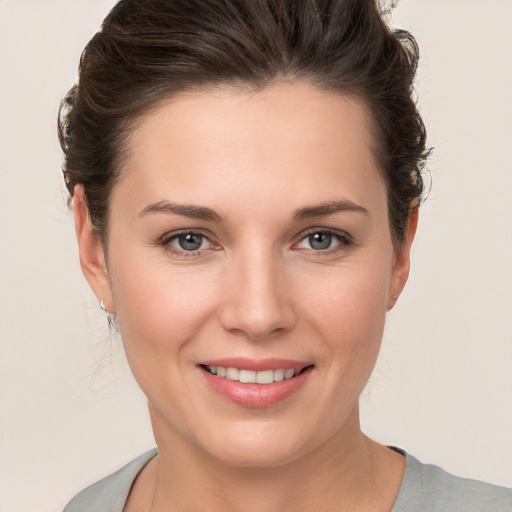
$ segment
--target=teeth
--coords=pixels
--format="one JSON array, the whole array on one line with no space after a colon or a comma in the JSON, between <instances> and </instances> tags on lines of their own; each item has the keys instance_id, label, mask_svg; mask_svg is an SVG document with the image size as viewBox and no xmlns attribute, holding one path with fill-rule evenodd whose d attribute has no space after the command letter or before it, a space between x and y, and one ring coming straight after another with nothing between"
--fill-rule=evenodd
<instances>
[{"instance_id":1,"label":"teeth","mask_svg":"<svg viewBox=\"0 0 512 512\"><path fill-rule=\"evenodd\" d=\"M283 369L277 369L279 370L274 370L274 381L280 381L284 380L285 370Z\"/></svg>"},{"instance_id":2,"label":"teeth","mask_svg":"<svg viewBox=\"0 0 512 512\"><path fill-rule=\"evenodd\" d=\"M226 378L230 380L237 381L239 380L239 376L240 372L238 369L234 368L227 368L226 371Z\"/></svg>"},{"instance_id":3,"label":"teeth","mask_svg":"<svg viewBox=\"0 0 512 512\"><path fill-rule=\"evenodd\" d=\"M256 373L255 371L245 370L240 370L239 373L239 378L238 380L243 383L256 383Z\"/></svg>"},{"instance_id":4,"label":"teeth","mask_svg":"<svg viewBox=\"0 0 512 512\"><path fill-rule=\"evenodd\" d=\"M266 371L260 371L256 373L256 383L261 384L270 384L274 382L274 371L272 370L268 370Z\"/></svg>"},{"instance_id":5,"label":"teeth","mask_svg":"<svg viewBox=\"0 0 512 512\"><path fill-rule=\"evenodd\" d=\"M207 366L206 368L210 373L219 377L226 378L230 380L237 381L245 383L269 384L276 382L289 379L295 376L295 372L294 369L283 369L256 371L233 368L226 368L219 366Z\"/></svg>"}]
</instances>

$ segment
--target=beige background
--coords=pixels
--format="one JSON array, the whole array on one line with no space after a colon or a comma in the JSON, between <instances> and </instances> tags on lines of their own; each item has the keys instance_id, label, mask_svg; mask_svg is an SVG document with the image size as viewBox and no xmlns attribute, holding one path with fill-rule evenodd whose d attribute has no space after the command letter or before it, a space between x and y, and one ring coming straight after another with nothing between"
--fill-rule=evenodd
<instances>
[{"instance_id":1,"label":"beige background","mask_svg":"<svg viewBox=\"0 0 512 512\"><path fill-rule=\"evenodd\" d=\"M363 399L363 424L367 432L382 442L401 446L422 459L466 476L512 486L512 171L510 163L512 102L512 0L402 0L394 15L395 23L411 30L420 42L423 56L419 76L421 105L436 152L430 163L433 180L432 192L422 211L411 280L396 309L390 314L383 353L373 381ZM0 420L0 508L3 512L58 511L75 492L154 445L143 398L131 378L117 340L109 340L105 322L79 270L71 216L67 213L59 170L61 159L55 131L59 100L73 82L80 52L114 1L108 0L0 0L0 262Z\"/></svg>"}]
</instances>

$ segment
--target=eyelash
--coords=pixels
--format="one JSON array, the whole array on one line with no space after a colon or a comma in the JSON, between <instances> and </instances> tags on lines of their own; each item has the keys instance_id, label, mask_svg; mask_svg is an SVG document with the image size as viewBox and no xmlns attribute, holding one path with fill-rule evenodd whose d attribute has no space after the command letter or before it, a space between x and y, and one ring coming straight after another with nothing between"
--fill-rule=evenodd
<instances>
[{"instance_id":1,"label":"eyelash","mask_svg":"<svg viewBox=\"0 0 512 512\"><path fill-rule=\"evenodd\" d=\"M310 251L318 257L323 256L331 255L343 250L350 248L354 244L351 236L346 232L323 228L313 228L302 234L299 243L301 243L312 235L319 234L326 235L331 237L339 242L338 246L333 248L321 250L309 249L305 249Z\"/></svg>"},{"instance_id":2,"label":"eyelash","mask_svg":"<svg viewBox=\"0 0 512 512\"><path fill-rule=\"evenodd\" d=\"M180 249L174 248L171 244L174 240L178 240L181 236L182 237L189 235L193 235L201 237L204 240L206 240L212 244L213 243L208 235L198 230L189 229L181 231L169 233L165 235L159 240L159 244L172 254L186 258L197 257L201 256L204 252L211 249L201 249L193 251L188 251L184 249Z\"/></svg>"},{"instance_id":3,"label":"eyelash","mask_svg":"<svg viewBox=\"0 0 512 512\"><path fill-rule=\"evenodd\" d=\"M200 257L205 251L212 250L220 250L220 246L216 245L207 234L198 230L189 229L187 230L169 233L160 238L158 243L172 254L185 258ZM298 242L295 242L292 247L302 243L307 239L313 235L318 234L326 235L335 239L340 243L337 247L326 249L304 249L319 257L330 255L353 246L353 241L351 237L348 233L324 228L313 228L300 235ZM212 244L215 248L200 249L193 251L188 251L184 249L175 249L170 243L186 235L193 235L198 236Z\"/></svg>"}]
</instances>

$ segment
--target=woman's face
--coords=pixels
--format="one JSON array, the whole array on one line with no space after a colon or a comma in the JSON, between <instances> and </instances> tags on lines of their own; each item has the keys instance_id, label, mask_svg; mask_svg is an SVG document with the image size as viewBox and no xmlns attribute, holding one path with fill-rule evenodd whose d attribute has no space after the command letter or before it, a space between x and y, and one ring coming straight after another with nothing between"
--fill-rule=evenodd
<instances>
[{"instance_id":1,"label":"woman's face","mask_svg":"<svg viewBox=\"0 0 512 512\"><path fill-rule=\"evenodd\" d=\"M381 341L386 313L407 279L409 243L407 239L399 255L394 251L388 221L386 188L373 156L369 117L362 103L351 97L324 92L304 83L274 85L256 93L223 89L183 94L165 102L135 129L129 141L129 157L112 192L108 242L108 280L98 275L92 280L95 291L118 316L127 356L135 377L148 398L158 444L187 447L233 466L277 466L342 440L348 444L359 434L357 401L375 363Z\"/></svg>"}]
</instances>

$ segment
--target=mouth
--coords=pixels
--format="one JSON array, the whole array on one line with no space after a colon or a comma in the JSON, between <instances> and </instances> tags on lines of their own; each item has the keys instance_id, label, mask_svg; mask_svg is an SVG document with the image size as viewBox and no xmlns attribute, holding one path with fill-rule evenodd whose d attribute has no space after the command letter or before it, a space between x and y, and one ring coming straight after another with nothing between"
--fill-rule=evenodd
<instances>
[{"instance_id":1,"label":"mouth","mask_svg":"<svg viewBox=\"0 0 512 512\"><path fill-rule=\"evenodd\" d=\"M246 384L254 384L267 385L287 380L293 379L307 370L313 367L313 365L307 365L299 369L293 368L282 368L259 370L259 371L241 368L210 365L199 365L203 370L216 377Z\"/></svg>"},{"instance_id":2,"label":"mouth","mask_svg":"<svg viewBox=\"0 0 512 512\"><path fill-rule=\"evenodd\" d=\"M299 392L312 375L315 365L309 362L276 358L256 359L241 357L232 357L200 362L197 366L203 375L209 388L217 394L231 402L244 407L257 408L267 408L278 404Z\"/></svg>"}]
</instances>

